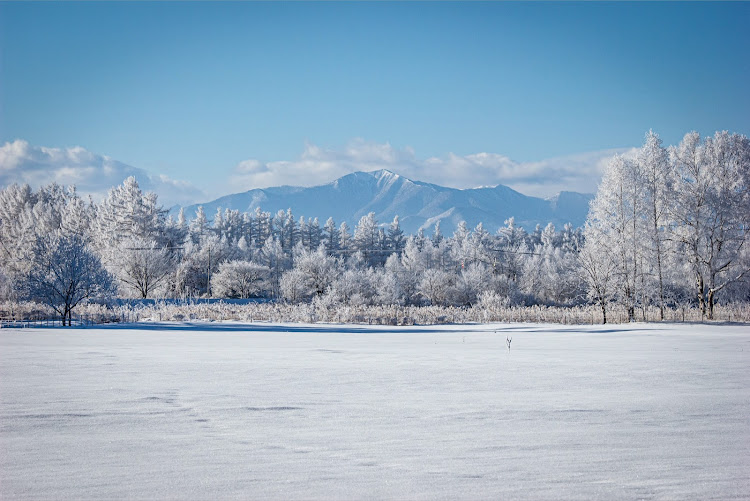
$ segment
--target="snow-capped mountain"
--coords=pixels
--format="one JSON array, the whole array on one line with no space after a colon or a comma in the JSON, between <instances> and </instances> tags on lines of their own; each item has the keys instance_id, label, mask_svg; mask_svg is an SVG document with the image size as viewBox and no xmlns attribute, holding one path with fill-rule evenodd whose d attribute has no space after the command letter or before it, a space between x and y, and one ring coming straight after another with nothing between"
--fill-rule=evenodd
<instances>
[{"instance_id":1,"label":"snow-capped mountain","mask_svg":"<svg viewBox=\"0 0 750 501\"><path fill-rule=\"evenodd\" d=\"M212 219L218 208L252 212L258 207L272 214L290 208L296 217L318 218L322 226L329 216L338 224L345 221L353 228L362 216L374 211L379 223L390 223L397 214L402 228L406 233L415 233L422 227L428 234L439 220L443 234L450 235L462 219L471 229L481 221L487 231L494 232L511 216L515 218L516 224L532 231L537 224L544 226L551 221L558 228L569 222L576 226L583 225L593 195L570 192L562 192L548 199L527 196L503 185L470 189L457 189L411 180L387 170L369 172L355 172L324 185L309 187L285 186L252 190L225 196L209 202L185 207L185 217L193 219L198 206L202 205L207 216ZM176 214L180 207L174 207L171 213Z\"/></svg>"}]
</instances>

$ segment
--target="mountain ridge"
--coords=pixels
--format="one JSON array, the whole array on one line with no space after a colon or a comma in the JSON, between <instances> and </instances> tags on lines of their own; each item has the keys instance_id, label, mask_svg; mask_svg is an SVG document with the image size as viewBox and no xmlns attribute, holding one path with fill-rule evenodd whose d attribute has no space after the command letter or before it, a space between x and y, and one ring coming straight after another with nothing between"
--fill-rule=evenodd
<instances>
[{"instance_id":1,"label":"mountain ridge","mask_svg":"<svg viewBox=\"0 0 750 501\"><path fill-rule=\"evenodd\" d=\"M494 233L510 217L514 217L517 225L532 232L537 224L544 226L550 222L561 228L566 223L582 227L588 212L588 205L594 195L565 191L546 199L525 195L501 184L495 186L465 189L452 188L410 179L386 169L367 172L360 171L348 174L326 184L310 187L286 185L267 188L260 188L223 196L209 202L184 206L186 219L193 219L198 207L202 205L207 216L211 219L218 208L252 212L258 207L271 214L290 208L295 215L311 219L317 216L322 226L330 216L338 225L345 220L352 229L363 215L373 212L381 224L390 223L397 214L402 228L407 233L415 233L421 229L429 232L437 221L441 221L441 232L451 234L462 219L471 228L482 222L485 229ZM181 206L171 208L171 214L176 214Z\"/></svg>"}]
</instances>

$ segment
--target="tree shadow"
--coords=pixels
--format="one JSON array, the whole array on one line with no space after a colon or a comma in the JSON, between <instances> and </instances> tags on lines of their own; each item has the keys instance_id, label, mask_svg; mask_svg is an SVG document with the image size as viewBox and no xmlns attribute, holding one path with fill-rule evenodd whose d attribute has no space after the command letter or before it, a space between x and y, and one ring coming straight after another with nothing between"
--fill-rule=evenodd
<instances>
[{"instance_id":1,"label":"tree shadow","mask_svg":"<svg viewBox=\"0 0 750 501\"><path fill-rule=\"evenodd\" d=\"M420 326L406 327L375 325L371 326L335 325L331 324L311 325L266 324L244 323L182 322L138 322L131 323L96 325L95 329L118 330L175 331L245 332L310 333L382 334L404 333L445 333L450 332L443 329L425 328Z\"/></svg>"}]
</instances>

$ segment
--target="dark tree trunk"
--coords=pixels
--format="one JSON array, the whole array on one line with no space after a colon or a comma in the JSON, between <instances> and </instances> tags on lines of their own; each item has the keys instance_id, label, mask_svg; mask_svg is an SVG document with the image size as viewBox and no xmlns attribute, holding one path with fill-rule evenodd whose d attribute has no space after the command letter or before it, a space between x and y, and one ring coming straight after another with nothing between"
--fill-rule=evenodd
<instances>
[{"instance_id":1,"label":"dark tree trunk","mask_svg":"<svg viewBox=\"0 0 750 501\"><path fill-rule=\"evenodd\" d=\"M697 279L698 297L699 306L702 316L702 320L706 315L706 303L704 295L704 282L702 277L698 275Z\"/></svg>"},{"instance_id":2,"label":"dark tree trunk","mask_svg":"<svg viewBox=\"0 0 750 501\"><path fill-rule=\"evenodd\" d=\"M707 300L708 306L708 319L713 321L714 317L715 294L715 291L711 289L708 292L708 296Z\"/></svg>"}]
</instances>

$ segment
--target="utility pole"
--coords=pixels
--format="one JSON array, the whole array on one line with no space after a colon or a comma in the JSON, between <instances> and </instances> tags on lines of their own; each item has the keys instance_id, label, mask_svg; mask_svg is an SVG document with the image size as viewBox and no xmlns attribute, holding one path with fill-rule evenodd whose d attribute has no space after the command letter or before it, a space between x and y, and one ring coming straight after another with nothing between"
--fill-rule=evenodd
<instances>
[{"instance_id":1,"label":"utility pole","mask_svg":"<svg viewBox=\"0 0 750 501\"><path fill-rule=\"evenodd\" d=\"M208 275L207 292L209 299L211 296L211 245L209 245L208 248Z\"/></svg>"}]
</instances>

